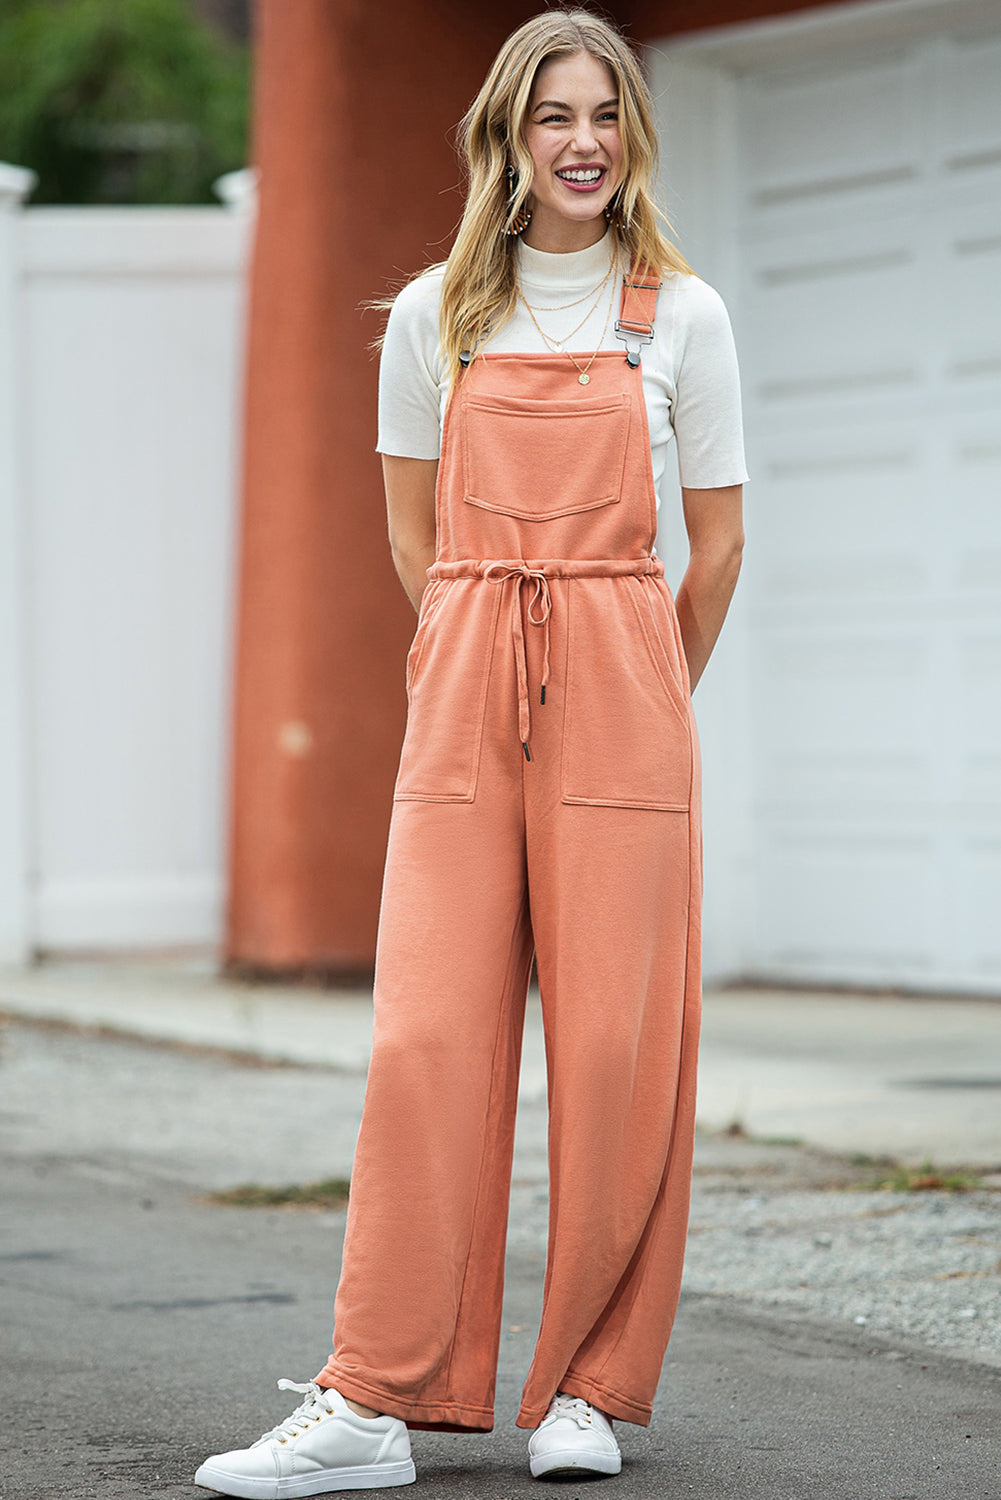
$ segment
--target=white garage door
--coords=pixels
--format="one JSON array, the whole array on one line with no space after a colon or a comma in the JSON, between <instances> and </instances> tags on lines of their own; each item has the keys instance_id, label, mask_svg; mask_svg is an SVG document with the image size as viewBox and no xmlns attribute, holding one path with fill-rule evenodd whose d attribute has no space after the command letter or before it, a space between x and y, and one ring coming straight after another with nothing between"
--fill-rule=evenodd
<instances>
[{"instance_id":1,"label":"white garage door","mask_svg":"<svg viewBox=\"0 0 1001 1500\"><path fill-rule=\"evenodd\" d=\"M749 955L757 973L790 980L1001 990L1001 22L995 7L995 30L941 35L740 72L733 91L738 161L739 326L752 477L746 594L752 662L754 908Z\"/></svg>"}]
</instances>

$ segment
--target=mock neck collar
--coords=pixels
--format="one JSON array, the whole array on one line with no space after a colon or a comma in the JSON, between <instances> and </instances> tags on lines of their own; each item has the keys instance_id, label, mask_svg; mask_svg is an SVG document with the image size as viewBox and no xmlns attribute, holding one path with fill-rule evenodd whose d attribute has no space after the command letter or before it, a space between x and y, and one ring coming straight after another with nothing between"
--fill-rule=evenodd
<instances>
[{"instance_id":1,"label":"mock neck collar","mask_svg":"<svg viewBox=\"0 0 1001 1500\"><path fill-rule=\"evenodd\" d=\"M519 240L516 249L516 264L519 281L523 285L555 292L584 290L600 281L608 270L615 243L614 237L607 229L605 235L593 245L579 252L555 253L539 251Z\"/></svg>"}]
</instances>

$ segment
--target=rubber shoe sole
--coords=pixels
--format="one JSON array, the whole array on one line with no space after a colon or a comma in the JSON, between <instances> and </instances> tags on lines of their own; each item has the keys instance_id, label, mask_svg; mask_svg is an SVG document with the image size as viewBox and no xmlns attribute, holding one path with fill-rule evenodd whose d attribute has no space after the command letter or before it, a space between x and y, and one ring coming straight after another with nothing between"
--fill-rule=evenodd
<instances>
[{"instance_id":1,"label":"rubber shoe sole","mask_svg":"<svg viewBox=\"0 0 1001 1500\"><path fill-rule=\"evenodd\" d=\"M404 1461L321 1470L300 1477L292 1476L281 1479L255 1479L242 1476L232 1476L209 1463L203 1464L196 1473L194 1483L201 1487L244 1500L292 1500L297 1497L351 1490L371 1489L407 1485L415 1482L417 1476L413 1459Z\"/></svg>"},{"instance_id":2,"label":"rubber shoe sole","mask_svg":"<svg viewBox=\"0 0 1001 1500\"><path fill-rule=\"evenodd\" d=\"M551 1474L573 1474L592 1473L615 1475L621 1471L621 1456L616 1453L586 1453L578 1449L558 1450L530 1458L530 1470L532 1477L539 1478Z\"/></svg>"}]
</instances>

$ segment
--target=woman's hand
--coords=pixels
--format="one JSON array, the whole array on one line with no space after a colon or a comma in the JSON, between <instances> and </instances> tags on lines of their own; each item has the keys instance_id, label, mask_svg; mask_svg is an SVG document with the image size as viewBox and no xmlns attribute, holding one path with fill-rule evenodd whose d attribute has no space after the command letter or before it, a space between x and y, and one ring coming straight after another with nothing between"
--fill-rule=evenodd
<instances>
[{"instance_id":1,"label":"woman's hand","mask_svg":"<svg viewBox=\"0 0 1001 1500\"><path fill-rule=\"evenodd\" d=\"M436 558L435 492L438 461L386 455L382 455L390 543L394 564L406 592L415 609L419 611L421 598L428 581L427 570Z\"/></svg>"},{"instance_id":2,"label":"woman's hand","mask_svg":"<svg viewBox=\"0 0 1001 1500\"><path fill-rule=\"evenodd\" d=\"M742 521L742 485L715 489L682 488L684 517L690 544L689 564L677 592L676 606L693 691L702 675L723 625L740 570L744 537Z\"/></svg>"}]
</instances>

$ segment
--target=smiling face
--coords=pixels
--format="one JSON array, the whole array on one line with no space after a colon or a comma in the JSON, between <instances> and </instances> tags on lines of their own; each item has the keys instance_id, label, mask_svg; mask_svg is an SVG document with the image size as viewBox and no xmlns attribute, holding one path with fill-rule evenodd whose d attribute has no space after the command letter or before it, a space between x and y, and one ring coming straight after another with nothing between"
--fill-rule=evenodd
<instances>
[{"instance_id":1,"label":"smiling face","mask_svg":"<svg viewBox=\"0 0 1001 1500\"><path fill-rule=\"evenodd\" d=\"M557 251L580 249L596 242L606 230L603 211L621 181L623 158L616 83L607 65L585 51L572 55L552 58L539 68L523 129L524 140L534 166L529 201L534 217L523 239L534 248Z\"/></svg>"}]
</instances>

